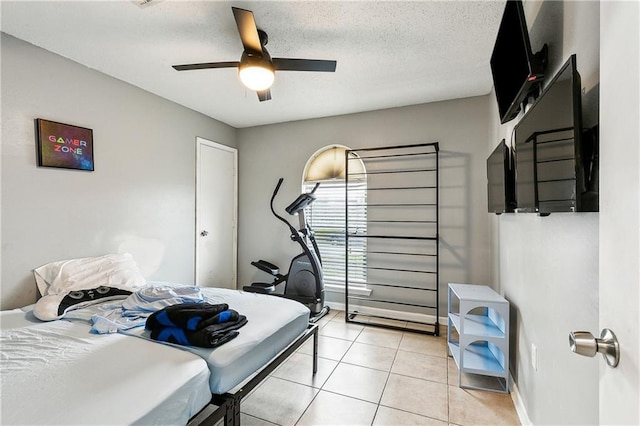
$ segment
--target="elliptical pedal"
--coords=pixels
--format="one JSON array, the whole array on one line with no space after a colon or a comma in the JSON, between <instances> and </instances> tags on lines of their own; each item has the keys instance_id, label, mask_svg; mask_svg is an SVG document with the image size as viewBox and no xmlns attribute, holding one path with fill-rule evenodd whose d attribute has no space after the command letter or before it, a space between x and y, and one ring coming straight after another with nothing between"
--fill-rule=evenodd
<instances>
[{"instance_id":1,"label":"elliptical pedal","mask_svg":"<svg viewBox=\"0 0 640 426\"><path fill-rule=\"evenodd\" d=\"M263 271L275 276L279 274L279 267L267 261L261 259L258 261L252 261L251 264L256 267Z\"/></svg>"}]
</instances>

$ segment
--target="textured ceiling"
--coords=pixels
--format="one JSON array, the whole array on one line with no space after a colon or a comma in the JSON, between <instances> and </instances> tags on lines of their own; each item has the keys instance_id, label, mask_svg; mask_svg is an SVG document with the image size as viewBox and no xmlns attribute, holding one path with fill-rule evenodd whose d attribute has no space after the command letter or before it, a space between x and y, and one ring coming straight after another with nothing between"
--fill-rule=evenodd
<instances>
[{"instance_id":1,"label":"textured ceiling","mask_svg":"<svg viewBox=\"0 0 640 426\"><path fill-rule=\"evenodd\" d=\"M202 113L238 128L288 121L372 110L487 94L492 87L489 60L505 1L326 1L262 1L250 2L154 0L145 8L130 0L90 1L1 1L2 31ZM253 10L257 26L269 34L268 50L273 57L282 57L338 60L336 73L277 72L270 102L258 102L256 95L241 84L235 68L176 72L170 66L176 64L222 61L239 61L242 47L231 10L232 6Z\"/></svg>"}]
</instances>

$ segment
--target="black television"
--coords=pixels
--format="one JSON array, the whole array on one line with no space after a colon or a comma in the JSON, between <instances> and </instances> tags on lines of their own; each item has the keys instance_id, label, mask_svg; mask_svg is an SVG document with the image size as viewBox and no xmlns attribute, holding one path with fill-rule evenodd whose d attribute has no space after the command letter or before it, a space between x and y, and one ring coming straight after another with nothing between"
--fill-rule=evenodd
<instances>
[{"instance_id":1,"label":"black television","mask_svg":"<svg viewBox=\"0 0 640 426\"><path fill-rule=\"evenodd\" d=\"M487 160L487 182L488 204L488 213L500 214L514 211L516 207L515 184L515 171L512 150L508 147L503 139L489 156Z\"/></svg>"},{"instance_id":2,"label":"black television","mask_svg":"<svg viewBox=\"0 0 640 426\"><path fill-rule=\"evenodd\" d=\"M505 123L515 118L521 109L521 105L531 95L535 96L544 75L544 69L546 64L547 48L546 43L540 52L533 55L521 0L507 0L490 61L494 86L501 123Z\"/></svg>"},{"instance_id":3,"label":"black television","mask_svg":"<svg viewBox=\"0 0 640 426\"><path fill-rule=\"evenodd\" d=\"M545 215L554 212L598 211L598 198L594 196L594 184L597 180L597 170L593 170L596 149L592 146L594 139L583 139L581 97L581 82L576 63L576 56L572 55L560 69L546 87L538 99L529 109L514 129L516 166L516 196L518 201L517 212L533 212Z\"/></svg>"}]
</instances>

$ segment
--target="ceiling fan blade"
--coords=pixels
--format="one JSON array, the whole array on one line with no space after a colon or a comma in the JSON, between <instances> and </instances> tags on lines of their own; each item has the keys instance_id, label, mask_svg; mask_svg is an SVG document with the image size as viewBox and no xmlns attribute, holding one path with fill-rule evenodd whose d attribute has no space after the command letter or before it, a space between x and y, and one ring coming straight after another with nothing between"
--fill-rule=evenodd
<instances>
[{"instance_id":1,"label":"ceiling fan blade","mask_svg":"<svg viewBox=\"0 0 640 426\"><path fill-rule=\"evenodd\" d=\"M238 8L232 7L233 13L244 49L258 53L262 53L262 47L258 33L253 13L250 11Z\"/></svg>"},{"instance_id":2,"label":"ceiling fan blade","mask_svg":"<svg viewBox=\"0 0 640 426\"><path fill-rule=\"evenodd\" d=\"M296 59L288 58L272 58L272 62L276 71L303 71L326 72L335 72L336 68L337 62L333 60Z\"/></svg>"},{"instance_id":3,"label":"ceiling fan blade","mask_svg":"<svg viewBox=\"0 0 640 426\"><path fill-rule=\"evenodd\" d=\"M271 100L271 94L270 89L267 89L263 91L256 91L257 94L260 101L261 102Z\"/></svg>"},{"instance_id":4,"label":"ceiling fan blade","mask_svg":"<svg viewBox=\"0 0 640 426\"><path fill-rule=\"evenodd\" d=\"M204 69L221 68L227 68L238 67L239 63L240 62L234 61L230 62L218 62L202 63L194 64L176 65L172 66L175 70L179 71L192 70Z\"/></svg>"}]
</instances>

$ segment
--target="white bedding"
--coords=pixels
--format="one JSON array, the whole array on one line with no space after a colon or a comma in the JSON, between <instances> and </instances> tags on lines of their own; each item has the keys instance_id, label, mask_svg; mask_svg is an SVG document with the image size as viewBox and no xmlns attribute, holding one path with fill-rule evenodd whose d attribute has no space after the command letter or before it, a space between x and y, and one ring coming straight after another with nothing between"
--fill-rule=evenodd
<instances>
[{"instance_id":1,"label":"white bedding","mask_svg":"<svg viewBox=\"0 0 640 426\"><path fill-rule=\"evenodd\" d=\"M248 318L248 323L241 329L238 337L213 350L193 347L188 348L150 341L148 334L142 327L127 330L126 334L90 334L90 318L101 306L95 305L72 311L68 320L41 322L27 309L0 312L1 383L2 407L0 424L64 424L68 425L113 424L184 424L210 401L211 393L222 394L237 388L287 347L307 329L310 311L306 306L288 299L233 290L213 288L201 288L206 300L212 303L225 303Z\"/></svg>"},{"instance_id":2,"label":"white bedding","mask_svg":"<svg viewBox=\"0 0 640 426\"><path fill-rule=\"evenodd\" d=\"M2 401L1 424L53 424L76 425L107 424L184 424L210 401L209 371L205 362L196 355L152 342L119 334L105 335L89 334L89 324L61 320L43 323L34 318L31 312L15 310L0 312L0 372Z\"/></svg>"}]
</instances>

